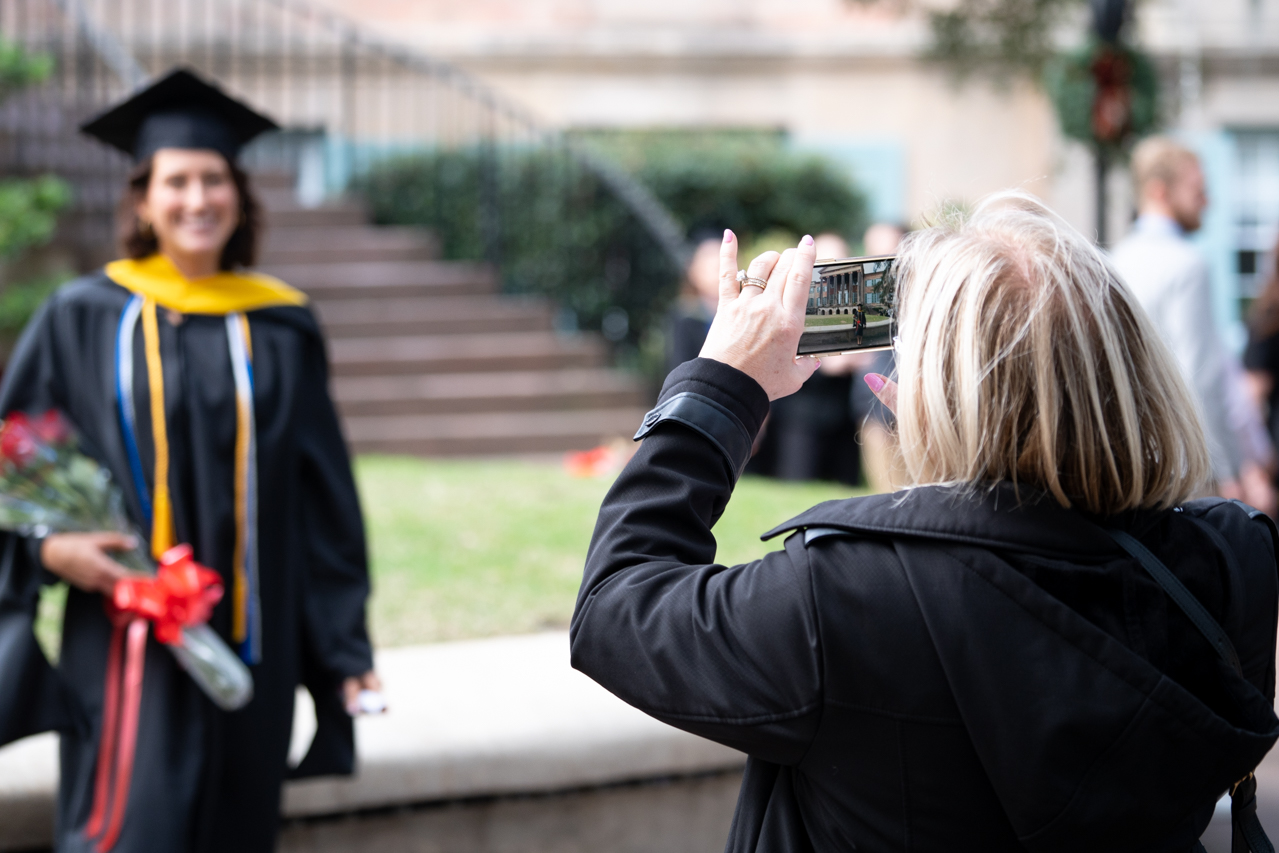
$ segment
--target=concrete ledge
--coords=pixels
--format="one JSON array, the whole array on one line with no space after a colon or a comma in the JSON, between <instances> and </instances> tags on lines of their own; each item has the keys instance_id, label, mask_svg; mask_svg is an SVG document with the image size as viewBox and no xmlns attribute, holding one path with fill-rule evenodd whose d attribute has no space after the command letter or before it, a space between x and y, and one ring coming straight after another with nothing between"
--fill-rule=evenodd
<instances>
[{"instance_id":1,"label":"concrete ledge","mask_svg":"<svg viewBox=\"0 0 1279 853\"><path fill-rule=\"evenodd\" d=\"M48 846L51 842L54 817L54 801L58 775L58 746L56 735L46 734L24 739L0 749L0 850L22 850Z\"/></svg>"},{"instance_id":2,"label":"concrete ledge","mask_svg":"<svg viewBox=\"0 0 1279 853\"><path fill-rule=\"evenodd\" d=\"M387 715L357 719L357 739L361 762L357 777L307 780L286 784L282 807L285 818L297 819L473 798L561 791L656 778L695 775L742 767L744 755L664 725L628 706L570 667L567 634L559 632L384 650L376 655L390 709ZM49 845L57 774L56 737L43 734L0 749L0 851ZM299 702L292 754L300 757L314 729L314 713L308 702Z\"/></svg>"},{"instance_id":3,"label":"concrete ledge","mask_svg":"<svg viewBox=\"0 0 1279 853\"><path fill-rule=\"evenodd\" d=\"M541 796L521 796L406 808L373 814L303 819L286 822L280 837L278 853L544 853L721 853L728 835L742 775L740 769L715 774L635 783Z\"/></svg>"},{"instance_id":4,"label":"concrete ledge","mask_svg":"<svg viewBox=\"0 0 1279 853\"><path fill-rule=\"evenodd\" d=\"M287 786L283 814L292 817L343 812L384 806L493 795L558 790L653 777L698 773L742 766L742 754L664 725L621 702L569 666L567 634L550 633L387 650L378 654L378 666L387 687L388 715L358 720L360 772L356 778L304 780Z\"/></svg>"}]
</instances>

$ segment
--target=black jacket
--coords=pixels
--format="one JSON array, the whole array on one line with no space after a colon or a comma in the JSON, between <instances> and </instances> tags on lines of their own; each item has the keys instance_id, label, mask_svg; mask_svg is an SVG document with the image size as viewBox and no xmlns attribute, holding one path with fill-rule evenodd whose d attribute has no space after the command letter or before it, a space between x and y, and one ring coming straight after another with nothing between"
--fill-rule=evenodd
<instances>
[{"instance_id":1,"label":"black jacket","mask_svg":"<svg viewBox=\"0 0 1279 853\"><path fill-rule=\"evenodd\" d=\"M1233 674L1163 592L1094 520L1006 484L971 498L939 487L822 504L768 534L792 532L782 549L746 566L716 566L712 525L723 511L768 403L760 386L731 367L699 358L674 371L640 433L646 441L604 499L572 625L572 664L627 701L665 722L747 752L750 758L727 848L731 851L1187 851L1209 822L1216 798L1260 761L1279 735L1271 703L1274 691L1277 583L1271 530L1233 504L1213 500L1103 520L1136 536L1171 568L1227 630L1243 660L1244 680Z\"/></svg>"}]
</instances>

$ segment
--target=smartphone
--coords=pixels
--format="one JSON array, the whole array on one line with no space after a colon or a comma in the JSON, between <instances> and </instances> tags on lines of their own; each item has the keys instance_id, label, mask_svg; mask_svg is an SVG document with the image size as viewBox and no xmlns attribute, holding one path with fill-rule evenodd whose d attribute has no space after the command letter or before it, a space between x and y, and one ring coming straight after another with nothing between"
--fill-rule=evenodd
<instances>
[{"instance_id":1,"label":"smartphone","mask_svg":"<svg viewBox=\"0 0 1279 853\"><path fill-rule=\"evenodd\" d=\"M897 334L895 256L881 256L819 260L814 265L805 317L805 329L799 341L798 356L821 356L890 349Z\"/></svg>"}]
</instances>

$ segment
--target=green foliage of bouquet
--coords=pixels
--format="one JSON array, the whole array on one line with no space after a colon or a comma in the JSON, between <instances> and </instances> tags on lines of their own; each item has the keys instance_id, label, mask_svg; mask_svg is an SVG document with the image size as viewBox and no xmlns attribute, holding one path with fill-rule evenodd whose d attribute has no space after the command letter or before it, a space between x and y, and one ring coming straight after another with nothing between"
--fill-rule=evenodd
<instances>
[{"instance_id":1,"label":"green foliage of bouquet","mask_svg":"<svg viewBox=\"0 0 1279 853\"><path fill-rule=\"evenodd\" d=\"M32 419L21 412L11 413L0 425L0 528L42 538L52 532L109 530L126 533L134 532L125 515L119 490L113 487L109 473L95 461L77 451L73 433L57 412L50 411ZM119 555L121 562L136 571L148 571L149 560L139 546L135 551Z\"/></svg>"},{"instance_id":2,"label":"green foliage of bouquet","mask_svg":"<svg viewBox=\"0 0 1279 853\"><path fill-rule=\"evenodd\" d=\"M252 696L252 675L207 623L208 609L176 614L165 612L164 606L177 599L163 569L156 581L156 567L124 509L122 494L105 468L78 450L76 436L69 423L55 409L36 416L13 411L0 424L0 529L38 538L55 533L109 531L132 534L138 544L131 550L112 554L115 559L138 576L118 581L112 603L121 607L122 592L156 607L139 611L160 626L169 628L169 634L159 638L168 645L181 665L214 702L228 711L244 706ZM202 588L179 591L187 594L179 605L202 599L211 607L216 599ZM197 566L212 582L218 575ZM189 547L180 546L189 560Z\"/></svg>"}]
</instances>

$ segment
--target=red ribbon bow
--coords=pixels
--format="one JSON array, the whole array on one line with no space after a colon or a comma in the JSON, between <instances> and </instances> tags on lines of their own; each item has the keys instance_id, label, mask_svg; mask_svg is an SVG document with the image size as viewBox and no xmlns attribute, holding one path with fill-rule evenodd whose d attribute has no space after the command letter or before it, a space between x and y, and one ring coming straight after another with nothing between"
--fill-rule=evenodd
<instances>
[{"instance_id":1,"label":"red ribbon bow","mask_svg":"<svg viewBox=\"0 0 1279 853\"><path fill-rule=\"evenodd\" d=\"M114 588L110 610L116 623L134 616L142 617L154 623L157 641L172 645L179 643L183 627L205 623L223 594L220 575L193 560L191 546L184 544L173 547L162 555L156 577L127 577L117 582Z\"/></svg>"},{"instance_id":2,"label":"red ribbon bow","mask_svg":"<svg viewBox=\"0 0 1279 853\"><path fill-rule=\"evenodd\" d=\"M105 605L115 627L108 652L102 729L95 778L93 807L84 833L91 839L97 837L96 850L101 853L111 850L119 836L128 797L136 743L148 624L154 622L157 640L171 645L180 642L183 628L205 622L223 593L220 575L195 561L189 544L173 547L161 557L155 577L128 577L118 581Z\"/></svg>"}]
</instances>

